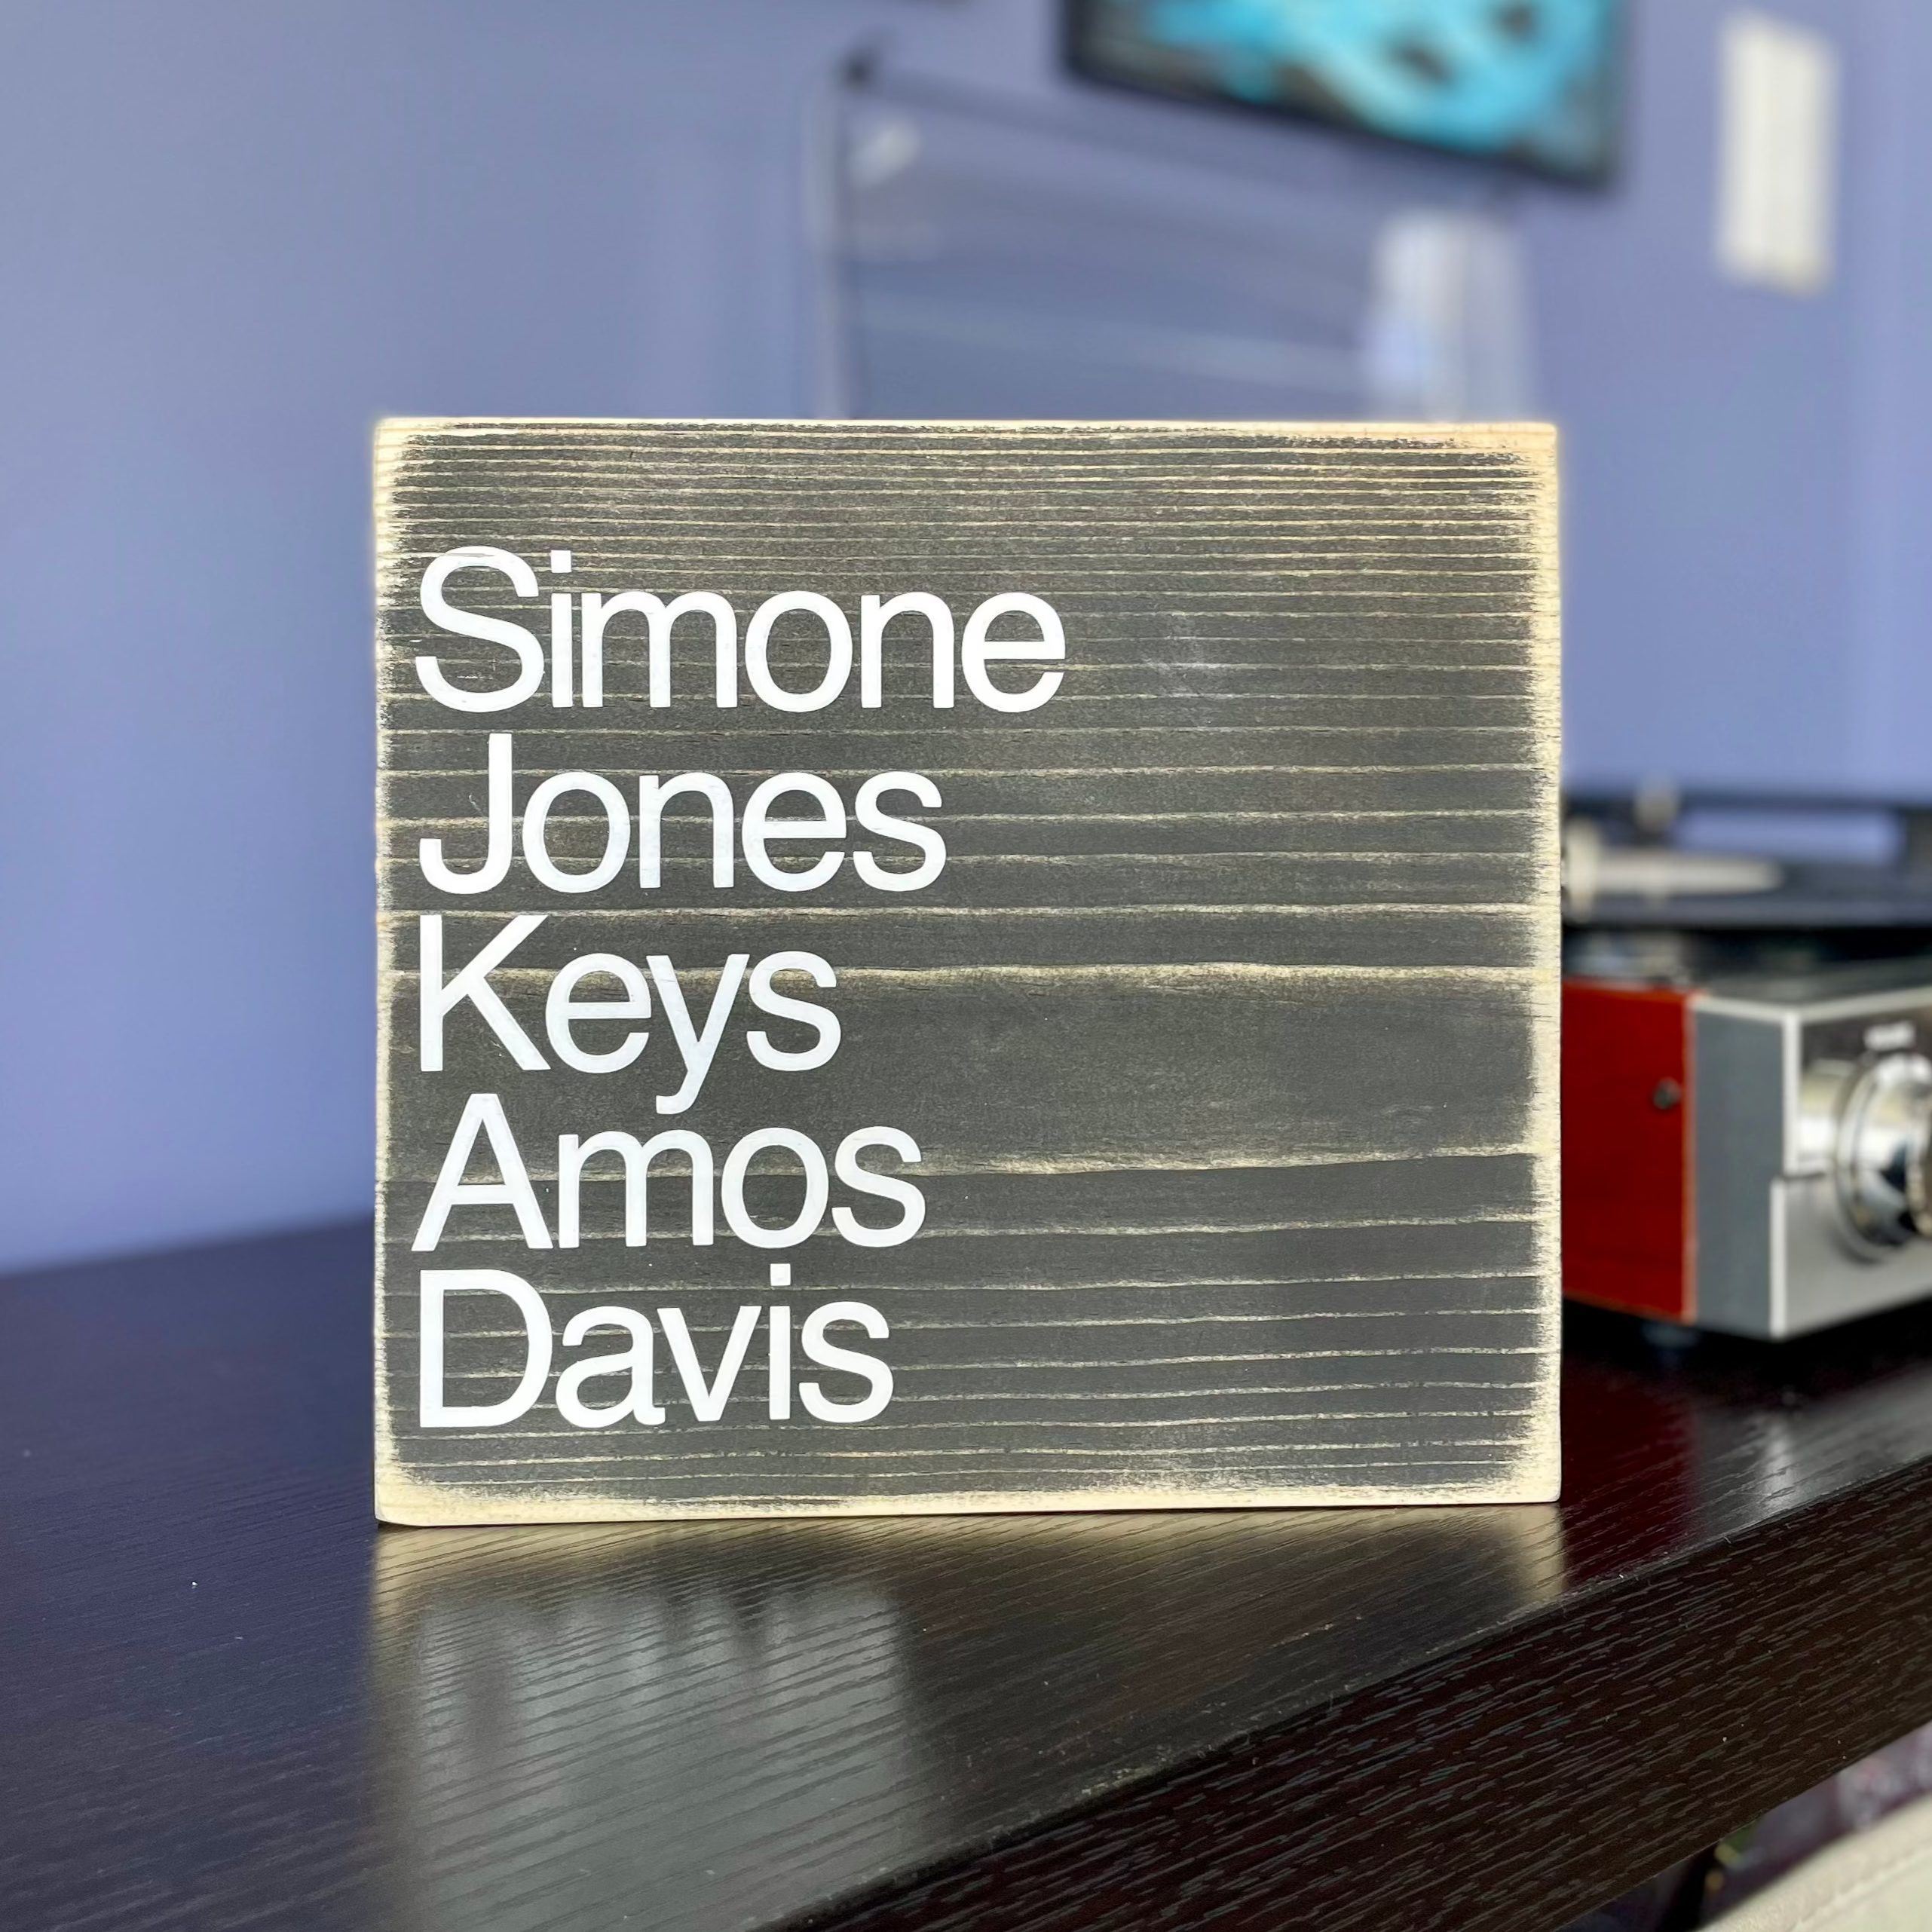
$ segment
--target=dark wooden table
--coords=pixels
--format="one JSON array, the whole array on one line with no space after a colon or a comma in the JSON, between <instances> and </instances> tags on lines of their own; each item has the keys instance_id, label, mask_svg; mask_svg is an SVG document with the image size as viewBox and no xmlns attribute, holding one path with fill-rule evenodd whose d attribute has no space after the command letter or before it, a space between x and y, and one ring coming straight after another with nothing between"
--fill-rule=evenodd
<instances>
[{"instance_id":1,"label":"dark wooden table","mask_svg":"<svg viewBox=\"0 0 1932 1932\"><path fill-rule=\"evenodd\" d=\"M0 1287L0 1921L9 1930L352 1927L373 1932L839 1926L1539 1928L1553 1927L1932 1715L1932 1315L1910 1311L1787 1352L1710 1343L1674 1357L1609 1317L1574 1322L1566 1378L1568 1498L1560 1508L730 1523L501 1531L378 1531L369 1512L369 1232L357 1227L18 1278Z\"/></svg>"}]
</instances>

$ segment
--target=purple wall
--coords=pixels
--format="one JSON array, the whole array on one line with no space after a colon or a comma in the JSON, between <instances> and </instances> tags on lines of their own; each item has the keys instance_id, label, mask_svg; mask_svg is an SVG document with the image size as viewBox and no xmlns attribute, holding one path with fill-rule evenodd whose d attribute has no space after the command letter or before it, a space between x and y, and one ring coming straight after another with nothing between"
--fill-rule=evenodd
<instances>
[{"instance_id":1,"label":"purple wall","mask_svg":"<svg viewBox=\"0 0 1932 1932\"><path fill-rule=\"evenodd\" d=\"M1545 402L1565 431L1567 766L1577 776L1846 783L1857 778L1853 684L1855 479L1860 458L1857 388L1859 254L1823 295L1806 300L1723 282L1713 268L1717 27L1728 7L1715 0L1659 0L1640 11L1634 35L1628 161L1617 191L1600 199L1535 196L1524 204L1524 228L1534 275ZM1777 14L1831 32L1845 51L1849 185L1864 194L1870 138L1860 124L1876 36L1862 10L1827 0L1785 0Z\"/></svg>"},{"instance_id":2,"label":"purple wall","mask_svg":"<svg viewBox=\"0 0 1932 1932\"><path fill-rule=\"evenodd\" d=\"M1058 79L1044 0L25 0L0 17L1 580L8 700L1 713L0 1266L361 1212L369 1197L372 989L366 438L381 412L792 414L812 393L801 130L856 48L965 86L1018 90L1080 118L1130 113L1197 154L1278 142L1324 181L1334 154L1325 136L1110 100ZM1577 770L1932 783L1916 738L1932 678L1918 637L1932 589L1916 519L1932 497L1921 320L1932 313L1932 139L1915 98L1932 75L1932 13L1915 0L1777 0L1787 17L1852 23L1848 274L1815 302L1725 288L1710 268L1713 0L1649 0L1640 12L1632 165L1623 188L1600 201L1537 188L1519 196L1535 280L1547 397L1569 434L1570 728Z\"/></svg>"},{"instance_id":3,"label":"purple wall","mask_svg":"<svg viewBox=\"0 0 1932 1932\"><path fill-rule=\"evenodd\" d=\"M372 1159L372 739L368 448L381 413L788 413L801 386L795 176L800 98L851 34L835 5L335 0L262 7L252 0L40 0L10 9L0 34L0 582L8 700L0 718L0 1266L366 1211Z\"/></svg>"},{"instance_id":4,"label":"purple wall","mask_svg":"<svg viewBox=\"0 0 1932 1932\"><path fill-rule=\"evenodd\" d=\"M1848 239L1860 296L1857 336L1852 351L1860 458L1851 497L1855 584L1850 730L1845 765L1852 780L1923 795L1932 791L1932 10L1919 0L1865 0L1865 54L1853 96L1865 119Z\"/></svg>"}]
</instances>

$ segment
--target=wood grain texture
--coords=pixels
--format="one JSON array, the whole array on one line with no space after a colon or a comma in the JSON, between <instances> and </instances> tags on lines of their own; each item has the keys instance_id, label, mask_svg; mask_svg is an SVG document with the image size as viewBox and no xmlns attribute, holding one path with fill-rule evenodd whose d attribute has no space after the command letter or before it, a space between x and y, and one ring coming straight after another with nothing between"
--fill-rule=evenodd
<instances>
[{"instance_id":1,"label":"wood grain texture","mask_svg":"<svg viewBox=\"0 0 1932 1932\"><path fill-rule=\"evenodd\" d=\"M378 1532L369 1520L366 1227L106 1264L0 1284L0 1915L11 1932L609 1932L644 1923L671 1932L934 1923L991 1932L1201 1923L1547 1932L1932 1714L1932 1309L1909 1310L1787 1349L1707 1340L1688 1355L1653 1358L1630 1323L1573 1310L1564 1370L1568 1479L1560 1506L702 1523Z\"/></svg>"},{"instance_id":2,"label":"wood grain texture","mask_svg":"<svg viewBox=\"0 0 1932 1932\"><path fill-rule=\"evenodd\" d=\"M383 1099L378 1339L379 1508L402 1522L1255 1503L1529 1500L1554 1494L1557 652L1552 449L1548 430L1150 426L399 423L384 427L378 455ZM1021 589L1050 600L1067 630L1064 685L1038 709L934 709L924 629L888 632L883 703L801 713L715 703L709 626L688 619L674 634L668 706L651 704L636 617L607 631L602 706L556 706L547 685L513 709L479 716L435 703L414 666L430 651L455 683L500 681L504 651L434 629L417 600L430 559L473 543L573 565L543 591L721 592L742 626L764 598L806 588L857 618L862 596L928 591L964 619L987 596ZM416 1418L421 1269L509 1269L545 1294L556 1324L592 1306L681 1309L709 1366L743 1305L858 1299L890 1318L891 1405L861 1425L765 1413L763 1340L721 1420L697 1421L658 1352L662 1425L572 1428L547 1396L507 1425L425 1430ZM416 856L424 837L467 868L485 851L485 741L513 733L517 806L553 774L716 774L736 801L779 772L820 773L843 791L894 770L932 779L946 866L919 892L880 892L845 867L810 894L712 881L707 807L686 799L666 815L662 883L642 887L634 863L589 893L547 889L519 856L499 885L459 898L430 887ZM690 1180L654 1169L648 1242L629 1247L616 1161L586 1171L582 1247L535 1253L508 1208L459 1209L433 1256L410 1249L467 1096L499 1095L553 1228L559 1134L690 1128L722 1156L756 1128L799 1129L823 1147L874 1123L910 1133L927 1218L905 1247L852 1247L827 1225L789 1254L795 1286L767 1291L767 1251L690 1239ZM442 1071L418 1063L418 918L441 917L448 973L520 913L546 916L491 983L536 1041L553 976L583 954L669 957L693 1009L712 998L727 955L804 949L831 963L843 1044L809 1076L756 1065L733 1034L691 1110L664 1118L667 1041L619 1074L521 1070L473 1013L452 1017ZM499 1298L450 1302L452 1399L491 1400L514 1385L523 1342ZM578 792L549 822L555 862L588 870L605 847L603 810ZM804 690L825 660L808 623L773 632L773 675ZM769 1226L796 1209L801 1171L760 1163L746 1198ZM544 629L503 577L470 572L462 606Z\"/></svg>"}]
</instances>

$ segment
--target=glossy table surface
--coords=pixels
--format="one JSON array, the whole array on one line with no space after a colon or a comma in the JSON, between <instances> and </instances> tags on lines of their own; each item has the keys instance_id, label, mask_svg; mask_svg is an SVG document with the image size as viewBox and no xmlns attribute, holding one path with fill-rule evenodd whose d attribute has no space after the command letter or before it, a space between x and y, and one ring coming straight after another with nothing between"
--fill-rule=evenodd
<instances>
[{"instance_id":1,"label":"glossy table surface","mask_svg":"<svg viewBox=\"0 0 1932 1932\"><path fill-rule=\"evenodd\" d=\"M1566 1367L1566 1499L1553 1508L634 1525L573 1529L378 1530L369 1513L368 1229L357 1226L15 1278L0 1285L0 1915L8 1928L318 1927L468 1932L609 1927L1228 1925L1552 1927L1932 1715L1932 1315L1914 1310L1782 1352L1737 1343L1662 1351L1614 1317L1573 1321Z\"/></svg>"}]
</instances>

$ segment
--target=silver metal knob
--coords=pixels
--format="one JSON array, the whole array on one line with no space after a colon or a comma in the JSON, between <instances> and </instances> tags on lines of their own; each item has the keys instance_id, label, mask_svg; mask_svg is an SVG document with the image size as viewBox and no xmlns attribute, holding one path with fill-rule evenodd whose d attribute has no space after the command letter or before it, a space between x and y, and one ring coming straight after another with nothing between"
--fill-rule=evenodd
<instances>
[{"instance_id":1,"label":"silver metal knob","mask_svg":"<svg viewBox=\"0 0 1932 1932\"><path fill-rule=\"evenodd\" d=\"M1869 1251L1894 1249L1917 1239L1932 1239L1932 1059L1915 1052L1881 1055L1851 1070L1836 1110L1830 1165L1839 1213L1855 1244Z\"/></svg>"}]
</instances>

